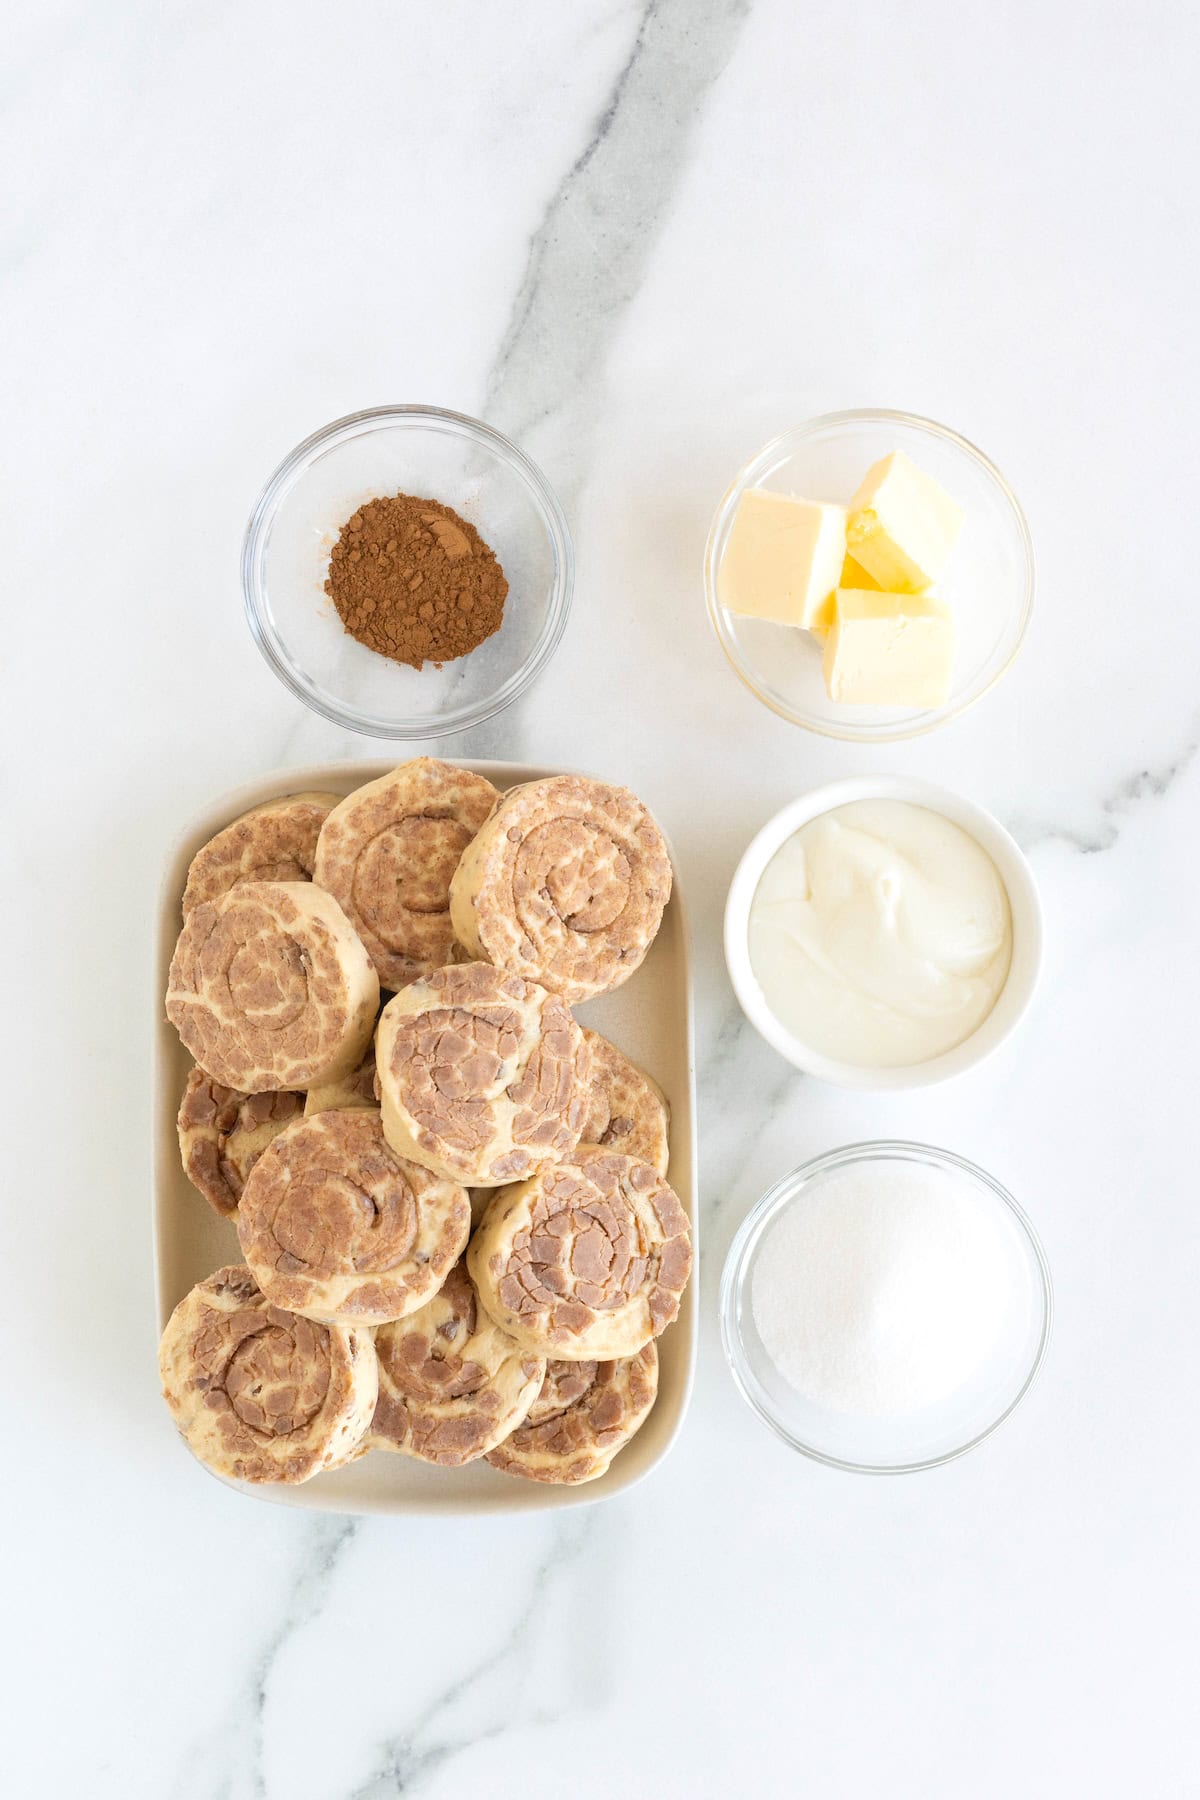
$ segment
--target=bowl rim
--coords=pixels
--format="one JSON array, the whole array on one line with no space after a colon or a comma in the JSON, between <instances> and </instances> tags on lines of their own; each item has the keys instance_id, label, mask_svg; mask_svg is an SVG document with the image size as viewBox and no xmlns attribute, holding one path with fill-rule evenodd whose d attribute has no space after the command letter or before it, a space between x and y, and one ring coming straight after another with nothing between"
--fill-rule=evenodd
<instances>
[{"instance_id":1,"label":"bowl rim","mask_svg":"<svg viewBox=\"0 0 1200 1800\"><path fill-rule=\"evenodd\" d=\"M507 708L525 692L554 654L566 628L574 585L574 549L564 509L541 469L519 446L493 426L470 415L426 402L384 404L343 415L307 435L273 470L254 503L243 535L240 564L244 610L253 639L277 678L310 709L335 724L365 736L391 740L415 740L440 737L474 728ZM283 652L281 637L268 625L264 568L269 535L280 502L297 478L323 453L340 442L380 429L425 427L470 440L488 450L518 477L531 497L551 548L553 567L546 617L528 658L493 695L455 711L387 720L329 699Z\"/></svg>"},{"instance_id":2,"label":"bowl rim","mask_svg":"<svg viewBox=\"0 0 1200 1800\"><path fill-rule=\"evenodd\" d=\"M1024 646L1033 610L1036 587L1036 565L1032 536L1026 516L1013 488L991 458L963 434L928 417L898 409L853 408L816 415L775 435L742 465L719 500L710 525L704 553L704 581L706 608L712 631L730 667L752 694L780 718L820 736L840 741L874 744L906 741L923 736L958 719L982 700L1012 667ZM889 422L926 432L950 442L983 467L1006 500L1017 529L1025 564L1024 596L1011 649L1002 664L976 693L941 708L921 710L891 726L867 727L803 717L765 692L735 649L717 593L716 545L728 514L745 489L754 484L752 472L787 445L835 426L876 424Z\"/></svg>"},{"instance_id":3,"label":"bowl rim","mask_svg":"<svg viewBox=\"0 0 1200 1800\"><path fill-rule=\"evenodd\" d=\"M924 1472L957 1460L992 1436L1014 1413L1036 1381L1048 1353L1054 1318L1054 1288L1048 1260L1032 1220L1006 1187L979 1165L955 1152L915 1140L880 1139L845 1145L805 1161L773 1182L750 1209L734 1237L722 1268L718 1306L722 1347L735 1387L748 1406L782 1441L811 1460L844 1472L885 1476ZM935 1456L889 1464L858 1462L828 1453L792 1434L760 1398L750 1377L749 1365L734 1317L734 1298L748 1259L768 1225L815 1180L837 1168L873 1161L920 1161L953 1170L981 1186L1009 1210L1037 1277L1036 1288L1041 1300L1041 1325L1034 1354L1014 1395L993 1420L962 1443Z\"/></svg>"},{"instance_id":4,"label":"bowl rim","mask_svg":"<svg viewBox=\"0 0 1200 1800\"><path fill-rule=\"evenodd\" d=\"M773 814L751 839L737 865L727 894L723 924L724 960L742 1012L768 1044L797 1069L838 1086L860 1090L901 1091L934 1085L980 1065L1012 1035L1029 1010L1039 985L1044 955L1044 917L1037 885L1030 864L1014 838L986 808L949 788L917 778L898 775L861 775L825 784L797 797ZM748 941L749 909L765 868L778 849L806 823L840 806L872 799L898 800L939 813L974 838L995 864L1009 898L1013 942L1009 973L992 1009L972 1034L948 1051L922 1062L898 1067L843 1062L812 1049L786 1027L772 1011L751 966Z\"/></svg>"}]
</instances>

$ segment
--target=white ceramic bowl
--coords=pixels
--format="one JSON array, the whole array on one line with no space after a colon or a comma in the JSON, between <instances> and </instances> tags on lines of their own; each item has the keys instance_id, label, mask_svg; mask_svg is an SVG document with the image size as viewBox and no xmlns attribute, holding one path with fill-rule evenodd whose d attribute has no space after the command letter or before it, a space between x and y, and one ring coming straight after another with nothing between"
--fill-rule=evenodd
<instances>
[{"instance_id":1,"label":"white ceramic bowl","mask_svg":"<svg viewBox=\"0 0 1200 1800\"><path fill-rule=\"evenodd\" d=\"M1016 842L991 814L970 800L937 785L899 776L856 777L824 786L788 804L759 831L744 853L733 878L726 903L724 934L726 960L734 990L745 1014L764 1039L795 1067L838 1086L873 1090L903 1090L939 1083L981 1063L1012 1033L1030 1005L1038 983L1043 951L1043 924L1041 906L1032 872ZM805 824L834 808L865 800L893 800L923 807L947 817L974 838L994 862L1008 892L1012 923L1012 955L1008 978L992 1011L973 1034L956 1047L928 1061L901 1067L881 1067L844 1062L821 1054L791 1032L772 1011L751 966L748 943L749 912L764 869L781 846Z\"/></svg>"}]
</instances>

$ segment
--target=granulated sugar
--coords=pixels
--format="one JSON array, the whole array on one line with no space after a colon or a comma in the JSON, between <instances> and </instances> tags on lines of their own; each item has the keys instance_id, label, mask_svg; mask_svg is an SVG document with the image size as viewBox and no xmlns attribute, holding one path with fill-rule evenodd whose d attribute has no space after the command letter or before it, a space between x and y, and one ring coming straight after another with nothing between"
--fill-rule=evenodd
<instances>
[{"instance_id":1,"label":"granulated sugar","mask_svg":"<svg viewBox=\"0 0 1200 1800\"><path fill-rule=\"evenodd\" d=\"M881 1417L904 1415L931 1406L961 1388L978 1371L999 1335L1012 1296L1013 1264L1002 1220L949 1171L898 1164L843 1168L828 1175L787 1209L767 1234L759 1250L752 1279L753 1319L764 1348L784 1379L807 1399L834 1412Z\"/></svg>"}]
</instances>

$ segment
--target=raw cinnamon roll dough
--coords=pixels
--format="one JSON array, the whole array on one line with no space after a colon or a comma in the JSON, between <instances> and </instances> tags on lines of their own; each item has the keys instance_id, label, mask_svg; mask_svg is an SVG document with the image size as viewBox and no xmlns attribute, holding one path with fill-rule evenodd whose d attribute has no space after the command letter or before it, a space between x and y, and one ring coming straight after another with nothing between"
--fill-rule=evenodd
<instances>
[{"instance_id":1,"label":"raw cinnamon roll dough","mask_svg":"<svg viewBox=\"0 0 1200 1800\"><path fill-rule=\"evenodd\" d=\"M293 1124L262 1154L245 1185L236 1221L243 1258L269 1301L318 1321L374 1325L401 1318L425 1305L461 1255L470 1231L470 1209L465 1189L395 1155L384 1139L378 1111L330 1110Z\"/></svg>"},{"instance_id":2,"label":"raw cinnamon roll dough","mask_svg":"<svg viewBox=\"0 0 1200 1800\"><path fill-rule=\"evenodd\" d=\"M524 784L504 794L464 854L449 888L453 932L474 956L537 981L573 1005L619 986L639 967L658 930L671 889L672 871L664 840L653 819L631 791L569 774Z\"/></svg>"},{"instance_id":3,"label":"raw cinnamon roll dough","mask_svg":"<svg viewBox=\"0 0 1200 1800\"><path fill-rule=\"evenodd\" d=\"M383 1010L377 1033L376 1050L384 1133L396 1152L452 1179L485 1188L511 1182L573 1151L583 1122L590 1060L581 1030L562 1001L536 985L480 962L445 967L398 992Z\"/></svg>"},{"instance_id":4,"label":"raw cinnamon roll dough","mask_svg":"<svg viewBox=\"0 0 1200 1800\"><path fill-rule=\"evenodd\" d=\"M449 885L460 858L499 795L486 778L425 756L403 764L385 776L359 788L333 808L322 827L316 851L315 881L335 896L366 946L384 988L395 989L452 961L454 938L449 909Z\"/></svg>"},{"instance_id":5,"label":"raw cinnamon roll dough","mask_svg":"<svg viewBox=\"0 0 1200 1800\"><path fill-rule=\"evenodd\" d=\"M223 1086L199 1068L192 1068L176 1120L183 1168L192 1184L222 1217L235 1214L249 1171L272 1140L299 1115L306 1104L303 1094L280 1091L248 1095Z\"/></svg>"},{"instance_id":6,"label":"raw cinnamon roll dough","mask_svg":"<svg viewBox=\"0 0 1200 1800\"><path fill-rule=\"evenodd\" d=\"M667 1174L669 1155L669 1110L664 1094L649 1075L600 1034L585 1028L583 1033L593 1056L588 1110L580 1136L580 1142L613 1149L650 1163L661 1177Z\"/></svg>"},{"instance_id":7,"label":"raw cinnamon roll dough","mask_svg":"<svg viewBox=\"0 0 1200 1800\"><path fill-rule=\"evenodd\" d=\"M521 1425L486 1458L491 1465L507 1473L545 1482L577 1484L597 1479L644 1422L654 1402L658 1383L658 1350L653 1340L632 1356L609 1361L549 1362L541 1392Z\"/></svg>"},{"instance_id":8,"label":"raw cinnamon roll dough","mask_svg":"<svg viewBox=\"0 0 1200 1800\"><path fill-rule=\"evenodd\" d=\"M298 1483L353 1458L373 1415L378 1389L377 1359L369 1331L337 1326L327 1327L278 1309L265 1299L246 1266L225 1266L193 1289L171 1314L160 1344L160 1370L164 1394L180 1431L196 1456L218 1474L243 1481Z\"/></svg>"},{"instance_id":9,"label":"raw cinnamon roll dough","mask_svg":"<svg viewBox=\"0 0 1200 1800\"><path fill-rule=\"evenodd\" d=\"M326 818L338 802L338 795L323 793L301 793L272 800L250 810L222 830L195 855L189 868L182 906L185 919L197 903L216 900L236 884L249 881L294 882L312 880L318 836Z\"/></svg>"},{"instance_id":10,"label":"raw cinnamon roll dough","mask_svg":"<svg viewBox=\"0 0 1200 1800\"><path fill-rule=\"evenodd\" d=\"M405 1319L381 1326L375 1337L380 1371L379 1396L369 1438L372 1447L394 1450L444 1466L459 1466L487 1454L523 1421L542 1386L546 1365L543 1358L521 1350L491 1319L480 1305L465 1263L458 1262L430 1303Z\"/></svg>"},{"instance_id":11,"label":"raw cinnamon roll dough","mask_svg":"<svg viewBox=\"0 0 1200 1800\"><path fill-rule=\"evenodd\" d=\"M481 1299L491 1316L525 1347L565 1361L631 1356L674 1321L691 1267L690 1229L681 1201L650 1164L606 1149L582 1146L569 1159L501 1192L493 1201L471 1241L466 1259Z\"/></svg>"},{"instance_id":12,"label":"raw cinnamon roll dough","mask_svg":"<svg viewBox=\"0 0 1200 1800\"><path fill-rule=\"evenodd\" d=\"M357 1068L334 1081L310 1087L304 1098L304 1116L309 1117L327 1110L350 1109L377 1109L375 1049L371 1042Z\"/></svg>"},{"instance_id":13,"label":"raw cinnamon roll dough","mask_svg":"<svg viewBox=\"0 0 1200 1800\"><path fill-rule=\"evenodd\" d=\"M357 1066L369 1041L378 1003L378 981L366 952L334 898L312 883L241 883L213 903L202 901L191 909L176 945L168 982L166 1012L195 1061L222 1085L247 1093L302 1089L337 1079Z\"/></svg>"}]
</instances>

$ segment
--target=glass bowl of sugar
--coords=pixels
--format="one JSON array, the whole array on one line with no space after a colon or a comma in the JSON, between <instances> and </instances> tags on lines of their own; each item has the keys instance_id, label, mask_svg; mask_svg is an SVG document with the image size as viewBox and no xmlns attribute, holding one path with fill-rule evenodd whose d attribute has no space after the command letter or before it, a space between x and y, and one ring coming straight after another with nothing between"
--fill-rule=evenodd
<instances>
[{"instance_id":1,"label":"glass bowl of sugar","mask_svg":"<svg viewBox=\"0 0 1200 1800\"><path fill-rule=\"evenodd\" d=\"M862 1473L912 1473L952 1460L978 1445L1009 1417L1033 1384L1045 1356L1053 1316L1050 1271L1033 1227L1013 1197L986 1172L954 1153L920 1144L890 1141L849 1146L813 1160L782 1178L756 1204L738 1232L724 1267L720 1305L723 1344L735 1382L752 1409L795 1450L831 1466Z\"/></svg>"}]
</instances>

